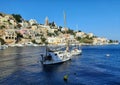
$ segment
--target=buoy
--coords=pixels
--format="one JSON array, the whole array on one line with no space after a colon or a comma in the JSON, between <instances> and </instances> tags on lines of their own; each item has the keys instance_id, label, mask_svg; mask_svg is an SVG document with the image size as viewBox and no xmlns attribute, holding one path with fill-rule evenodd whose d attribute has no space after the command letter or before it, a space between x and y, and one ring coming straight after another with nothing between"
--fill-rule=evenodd
<instances>
[{"instance_id":1,"label":"buoy","mask_svg":"<svg viewBox=\"0 0 120 85\"><path fill-rule=\"evenodd\" d=\"M109 55L111 54L106 54L107 57L111 56Z\"/></svg>"},{"instance_id":2,"label":"buoy","mask_svg":"<svg viewBox=\"0 0 120 85\"><path fill-rule=\"evenodd\" d=\"M68 75L64 75L64 81L67 81L68 79Z\"/></svg>"}]
</instances>

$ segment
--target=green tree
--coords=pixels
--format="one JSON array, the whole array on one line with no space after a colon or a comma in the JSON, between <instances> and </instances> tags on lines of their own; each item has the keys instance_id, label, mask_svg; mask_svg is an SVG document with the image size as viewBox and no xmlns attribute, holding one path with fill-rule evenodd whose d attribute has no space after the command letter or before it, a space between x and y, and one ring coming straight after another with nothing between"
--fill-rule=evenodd
<instances>
[{"instance_id":1,"label":"green tree","mask_svg":"<svg viewBox=\"0 0 120 85\"><path fill-rule=\"evenodd\" d=\"M47 31L47 36L52 37L50 36L55 36L55 34L53 33L51 33Z\"/></svg>"},{"instance_id":2,"label":"green tree","mask_svg":"<svg viewBox=\"0 0 120 85\"><path fill-rule=\"evenodd\" d=\"M109 40L109 43L113 43L113 40Z\"/></svg>"},{"instance_id":3,"label":"green tree","mask_svg":"<svg viewBox=\"0 0 120 85\"><path fill-rule=\"evenodd\" d=\"M59 26L60 29L62 29L62 26Z\"/></svg>"},{"instance_id":4,"label":"green tree","mask_svg":"<svg viewBox=\"0 0 120 85\"><path fill-rule=\"evenodd\" d=\"M16 43L22 40L20 39L23 38L23 35L18 32L16 32L17 36L17 38Z\"/></svg>"},{"instance_id":5,"label":"green tree","mask_svg":"<svg viewBox=\"0 0 120 85\"><path fill-rule=\"evenodd\" d=\"M46 43L46 38L42 37L41 38L42 43Z\"/></svg>"},{"instance_id":6,"label":"green tree","mask_svg":"<svg viewBox=\"0 0 120 85\"><path fill-rule=\"evenodd\" d=\"M0 29L4 29L5 27L3 24L1 27L0 25Z\"/></svg>"},{"instance_id":7,"label":"green tree","mask_svg":"<svg viewBox=\"0 0 120 85\"><path fill-rule=\"evenodd\" d=\"M58 31L55 30L54 32L57 37L58 35Z\"/></svg>"},{"instance_id":8,"label":"green tree","mask_svg":"<svg viewBox=\"0 0 120 85\"><path fill-rule=\"evenodd\" d=\"M75 34L74 30L70 29L68 29L67 33L75 36Z\"/></svg>"},{"instance_id":9,"label":"green tree","mask_svg":"<svg viewBox=\"0 0 120 85\"><path fill-rule=\"evenodd\" d=\"M76 40L79 41L81 40L81 37L77 37Z\"/></svg>"},{"instance_id":10,"label":"green tree","mask_svg":"<svg viewBox=\"0 0 120 85\"><path fill-rule=\"evenodd\" d=\"M18 24L17 27L20 28L23 26L20 24Z\"/></svg>"},{"instance_id":11,"label":"green tree","mask_svg":"<svg viewBox=\"0 0 120 85\"><path fill-rule=\"evenodd\" d=\"M93 39L89 38L81 38L80 42L82 43L86 43L91 44L93 43Z\"/></svg>"},{"instance_id":12,"label":"green tree","mask_svg":"<svg viewBox=\"0 0 120 85\"><path fill-rule=\"evenodd\" d=\"M54 21L51 23L48 24L53 27L55 26L55 25Z\"/></svg>"},{"instance_id":13,"label":"green tree","mask_svg":"<svg viewBox=\"0 0 120 85\"><path fill-rule=\"evenodd\" d=\"M81 32L81 30L78 30L78 32Z\"/></svg>"},{"instance_id":14,"label":"green tree","mask_svg":"<svg viewBox=\"0 0 120 85\"><path fill-rule=\"evenodd\" d=\"M1 45L4 45L5 43L4 39L0 38Z\"/></svg>"},{"instance_id":15,"label":"green tree","mask_svg":"<svg viewBox=\"0 0 120 85\"><path fill-rule=\"evenodd\" d=\"M34 40L32 40L32 43L39 44Z\"/></svg>"},{"instance_id":16,"label":"green tree","mask_svg":"<svg viewBox=\"0 0 120 85\"><path fill-rule=\"evenodd\" d=\"M0 16L4 17L4 14L0 13Z\"/></svg>"},{"instance_id":17,"label":"green tree","mask_svg":"<svg viewBox=\"0 0 120 85\"><path fill-rule=\"evenodd\" d=\"M22 22L22 18L20 14L12 14L12 15L16 20L18 22Z\"/></svg>"}]
</instances>

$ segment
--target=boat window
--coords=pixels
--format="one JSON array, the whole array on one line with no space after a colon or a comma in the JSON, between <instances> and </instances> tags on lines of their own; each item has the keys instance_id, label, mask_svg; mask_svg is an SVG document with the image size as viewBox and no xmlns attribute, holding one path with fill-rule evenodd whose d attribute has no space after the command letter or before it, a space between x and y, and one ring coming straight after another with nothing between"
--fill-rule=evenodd
<instances>
[{"instance_id":1,"label":"boat window","mask_svg":"<svg viewBox=\"0 0 120 85\"><path fill-rule=\"evenodd\" d=\"M56 53L55 55L57 55Z\"/></svg>"}]
</instances>

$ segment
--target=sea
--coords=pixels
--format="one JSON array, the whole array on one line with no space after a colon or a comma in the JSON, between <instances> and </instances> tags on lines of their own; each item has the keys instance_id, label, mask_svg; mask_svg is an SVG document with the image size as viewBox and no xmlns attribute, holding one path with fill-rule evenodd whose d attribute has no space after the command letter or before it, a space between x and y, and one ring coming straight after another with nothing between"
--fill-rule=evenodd
<instances>
[{"instance_id":1,"label":"sea","mask_svg":"<svg viewBox=\"0 0 120 85\"><path fill-rule=\"evenodd\" d=\"M73 55L71 60L60 64L51 65L43 66L40 61L40 56L42 52L45 52L45 48L44 46L34 47L31 46L27 47L10 47L4 50L0 50L0 85L120 85L120 45L102 45L100 46L83 46L79 47L82 49L82 54L80 55L74 56ZM63 81L65 80L63 79L65 75L68 75L67 81Z\"/></svg>"}]
</instances>

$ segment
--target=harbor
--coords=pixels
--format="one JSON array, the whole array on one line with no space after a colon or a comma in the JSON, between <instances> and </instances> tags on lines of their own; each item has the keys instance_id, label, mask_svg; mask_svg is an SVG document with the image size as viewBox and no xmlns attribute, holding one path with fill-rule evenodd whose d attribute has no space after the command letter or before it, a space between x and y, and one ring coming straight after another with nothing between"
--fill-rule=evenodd
<instances>
[{"instance_id":1,"label":"harbor","mask_svg":"<svg viewBox=\"0 0 120 85\"><path fill-rule=\"evenodd\" d=\"M38 0L34 1L30 0L30 1L24 0L26 1L20 0L1 0L0 5L0 85L120 85L120 35L119 31L120 25L120 0Z\"/></svg>"},{"instance_id":2,"label":"harbor","mask_svg":"<svg viewBox=\"0 0 120 85\"><path fill-rule=\"evenodd\" d=\"M119 85L120 83L120 66L119 68L120 62L119 63L120 57L120 52L119 54L120 49L120 45L104 45L102 46L82 46L82 55L77 55L72 57L72 59L66 62L59 64L44 66L41 64L40 59L40 54L44 52L45 51L45 47L43 46L34 47L30 46L26 47L10 47L4 50L1 50L0 53L0 85L57 85L103 85ZM66 74L69 80L65 81L63 79ZM109 56L106 55L109 54Z\"/></svg>"}]
</instances>

